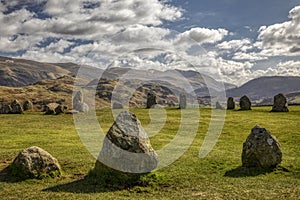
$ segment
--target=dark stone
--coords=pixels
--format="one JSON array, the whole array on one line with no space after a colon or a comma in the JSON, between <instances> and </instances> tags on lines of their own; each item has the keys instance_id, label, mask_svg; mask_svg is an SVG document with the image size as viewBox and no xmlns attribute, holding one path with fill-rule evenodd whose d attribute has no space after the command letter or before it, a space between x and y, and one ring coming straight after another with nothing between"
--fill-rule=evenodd
<instances>
[{"instance_id":1,"label":"dark stone","mask_svg":"<svg viewBox=\"0 0 300 200\"><path fill-rule=\"evenodd\" d=\"M281 93L275 96L274 97L274 102L271 112L289 112L288 105L286 97L282 94Z\"/></svg>"},{"instance_id":2,"label":"dark stone","mask_svg":"<svg viewBox=\"0 0 300 200\"><path fill-rule=\"evenodd\" d=\"M234 98L233 97L229 97L227 101L227 110L234 110L235 109L235 105Z\"/></svg>"},{"instance_id":3,"label":"dark stone","mask_svg":"<svg viewBox=\"0 0 300 200\"><path fill-rule=\"evenodd\" d=\"M97 172L97 167L98 165L101 172L101 168L102 163L116 170L128 173L145 173L149 172L153 170L157 167L158 161L157 155L151 145L147 134L141 125L140 121L138 120L136 116L128 111L122 111L118 116L112 126L109 130L104 140L102 149L99 155L97 162L101 161L102 162L97 164L95 169Z\"/></svg>"},{"instance_id":4,"label":"dark stone","mask_svg":"<svg viewBox=\"0 0 300 200\"><path fill-rule=\"evenodd\" d=\"M29 111L33 110L33 104L30 100L26 100L23 104L23 110L25 111Z\"/></svg>"},{"instance_id":5,"label":"dark stone","mask_svg":"<svg viewBox=\"0 0 300 200\"><path fill-rule=\"evenodd\" d=\"M156 97L154 93L153 92L149 92L147 95L147 103L146 107L149 108L151 108L157 104Z\"/></svg>"},{"instance_id":6,"label":"dark stone","mask_svg":"<svg viewBox=\"0 0 300 200\"><path fill-rule=\"evenodd\" d=\"M251 102L249 98L245 95L246 96L241 97L240 102L240 109L238 110L251 110Z\"/></svg>"},{"instance_id":7,"label":"dark stone","mask_svg":"<svg viewBox=\"0 0 300 200\"><path fill-rule=\"evenodd\" d=\"M11 112L9 113L14 114L21 114L23 113L23 109L21 105L18 100L14 100L11 104L10 107L11 105Z\"/></svg>"},{"instance_id":8,"label":"dark stone","mask_svg":"<svg viewBox=\"0 0 300 200\"><path fill-rule=\"evenodd\" d=\"M252 130L250 134L247 138L243 145L242 160L242 166L245 167L258 167L267 169L271 168L275 168L277 165L281 163L282 159L282 154L279 143L275 137L271 135L269 131L264 128L257 126L255 126Z\"/></svg>"},{"instance_id":9,"label":"dark stone","mask_svg":"<svg viewBox=\"0 0 300 200\"><path fill-rule=\"evenodd\" d=\"M182 94L180 94L179 99L179 109L186 109L187 105L186 99L186 95Z\"/></svg>"},{"instance_id":10,"label":"dark stone","mask_svg":"<svg viewBox=\"0 0 300 200\"><path fill-rule=\"evenodd\" d=\"M12 111L12 109L10 105L5 104L1 106L0 110L0 114L10 114Z\"/></svg>"},{"instance_id":11,"label":"dark stone","mask_svg":"<svg viewBox=\"0 0 300 200\"><path fill-rule=\"evenodd\" d=\"M62 114L65 113L65 106L61 105L59 105L54 109L56 110L54 110L56 115Z\"/></svg>"},{"instance_id":12,"label":"dark stone","mask_svg":"<svg viewBox=\"0 0 300 200\"><path fill-rule=\"evenodd\" d=\"M47 152L44 150L38 147L33 146L20 152L18 156L16 157L11 166L12 170L12 173L20 177L25 178L40 178L45 175L48 175L52 177L59 176L61 168L56 158L55 158Z\"/></svg>"}]
</instances>

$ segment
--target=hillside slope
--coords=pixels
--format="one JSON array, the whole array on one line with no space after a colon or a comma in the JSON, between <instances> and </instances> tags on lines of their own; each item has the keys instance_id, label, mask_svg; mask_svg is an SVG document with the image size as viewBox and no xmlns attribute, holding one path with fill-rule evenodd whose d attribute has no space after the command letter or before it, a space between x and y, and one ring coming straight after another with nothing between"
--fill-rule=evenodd
<instances>
[{"instance_id":1,"label":"hillside slope","mask_svg":"<svg viewBox=\"0 0 300 200\"><path fill-rule=\"evenodd\" d=\"M270 77L262 77L255 79L252 80L237 88L231 89L226 91L228 97L229 96L236 97L240 97L244 95L246 95L253 99L259 99L268 97L272 97L277 94L279 93L288 94L294 92L300 91L300 77L294 76L296 77L288 76L290 77L280 76L274 76Z\"/></svg>"}]
</instances>

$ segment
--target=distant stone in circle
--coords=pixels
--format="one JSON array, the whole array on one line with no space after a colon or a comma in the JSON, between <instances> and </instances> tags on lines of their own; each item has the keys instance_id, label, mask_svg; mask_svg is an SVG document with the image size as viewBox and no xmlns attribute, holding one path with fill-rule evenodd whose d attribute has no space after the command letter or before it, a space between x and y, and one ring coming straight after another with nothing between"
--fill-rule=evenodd
<instances>
[{"instance_id":1,"label":"distant stone in circle","mask_svg":"<svg viewBox=\"0 0 300 200\"><path fill-rule=\"evenodd\" d=\"M245 95L246 96L241 97L240 102L240 109L238 110L251 110L251 102L249 98Z\"/></svg>"},{"instance_id":2,"label":"distant stone in circle","mask_svg":"<svg viewBox=\"0 0 300 200\"><path fill-rule=\"evenodd\" d=\"M275 96L274 97L274 102L271 112L289 112L288 105L286 97L282 94L281 93Z\"/></svg>"},{"instance_id":3,"label":"distant stone in circle","mask_svg":"<svg viewBox=\"0 0 300 200\"><path fill-rule=\"evenodd\" d=\"M235 108L235 103L233 97L229 97L227 101L227 110L234 110Z\"/></svg>"}]
</instances>

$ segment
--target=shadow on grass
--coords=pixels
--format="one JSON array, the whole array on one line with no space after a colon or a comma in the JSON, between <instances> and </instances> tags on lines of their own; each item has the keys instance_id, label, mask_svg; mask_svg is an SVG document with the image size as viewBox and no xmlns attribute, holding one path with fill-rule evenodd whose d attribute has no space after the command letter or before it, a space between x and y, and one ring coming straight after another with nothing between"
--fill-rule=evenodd
<instances>
[{"instance_id":1,"label":"shadow on grass","mask_svg":"<svg viewBox=\"0 0 300 200\"><path fill-rule=\"evenodd\" d=\"M153 186L159 184L157 177L155 173L139 174L131 174L118 172L110 169L107 171L99 173L95 170L91 170L88 175L79 180L72 182L55 186L42 191L60 192L81 193L102 193L107 192L116 191L133 188L137 186L143 188L145 188L149 186Z\"/></svg>"},{"instance_id":2,"label":"shadow on grass","mask_svg":"<svg viewBox=\"0 0 300 200\"><path fill-rule=\"evenodd\" d=\"M255 167L249 168L240 166L234 169L227 171L224 176L229 177L236 177L234 178L243 177L250 177L257 176L263 174L271 173L276 171L289 172L289 170L283 167L279 166L275 168L265 169L257 167Z\"/></svg>"},{"instance_id":3,"label":"shadow on grass","mask_svg":"<svg viewBox=\"0 0 300 200\"><path fill-rule=\"evenodd\" d=\"M47 188L42 191L59 192L79 193L100 193L116 191L124 189L124 187L118 187L117 185L109 184L102 183L100 180L100 182L96 179L92 177L88 176L87 176L83 178L83 179L68 183L54 186L54 187Z\"/></svg>"},{"instance_id":4,"label":"shadow on grass","mask_svg":"<svg viewBox=\"0 0 300 200\"><path fill-rule=\"evenodd\" d=\"M0 182L13 183L21 182L25 180L26 179L23 179L14 175L13 174L10 166L9 166L5 168L1 171L0 172Z\"/></svg>"}]
</instances>

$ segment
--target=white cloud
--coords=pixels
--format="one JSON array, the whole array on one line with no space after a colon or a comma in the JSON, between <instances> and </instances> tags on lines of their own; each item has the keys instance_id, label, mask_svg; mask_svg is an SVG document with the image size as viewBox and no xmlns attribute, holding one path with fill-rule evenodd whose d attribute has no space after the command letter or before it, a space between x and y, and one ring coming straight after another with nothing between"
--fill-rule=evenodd
<instances>
[{"instance_id":1,"label":"white cloud","mask_svg":"<svg viewBox=\"0 0 300 200\"><path fill-rule=\"evenodd\" d=\"M176 38L176 43L181 44L187 43L188 44L197 42L197 43L201 44L206 43L210 43L212 44L217 42L221 40L227 35L228 35L228 31L224 29L217 29L199 28L193 28L189 30L178 35L177 40Z\"/></svg>"},{"instance_id":2,"label":"white cloud","mask_svg":"<svg viewBox=\"0 0 300 200\"><path fill-rule=\"evenodd\" d=\"M258 39L262 42L262 47L263 49L261 53L268 56L285 55L289 56L292 55L300 55L300 5L292 9L289 13L289 18L292 20L282 23L280 23L268 26L262 26L259 31Z\"/></svg>"},{"instance_id":3,"label":"white cloud","mask_svg":"<svg viewBox=\"0 0 300 200\"><path fill-rule=\"evenodd\" d=\"M269 58L265 56L263 56L254 52L244 53L246 52L237 52L233 55L232 59L235 60L241 60L254 61L265 60Z\"/></svg>"},{"instance_id":4,"label":"white cloud","mask_svg":"<svg viewBox=\"0 0 300 200\"><path fill-rule=\"evenodd\" d=\"M250 40L251 39L246 38L246 39L239 40L235 40L225 41L215 46L222 50L231 50L236 51L238 50L245 51L251 48L250 44L251 45L252 44Z\"/></svg>"}]
</instances>

